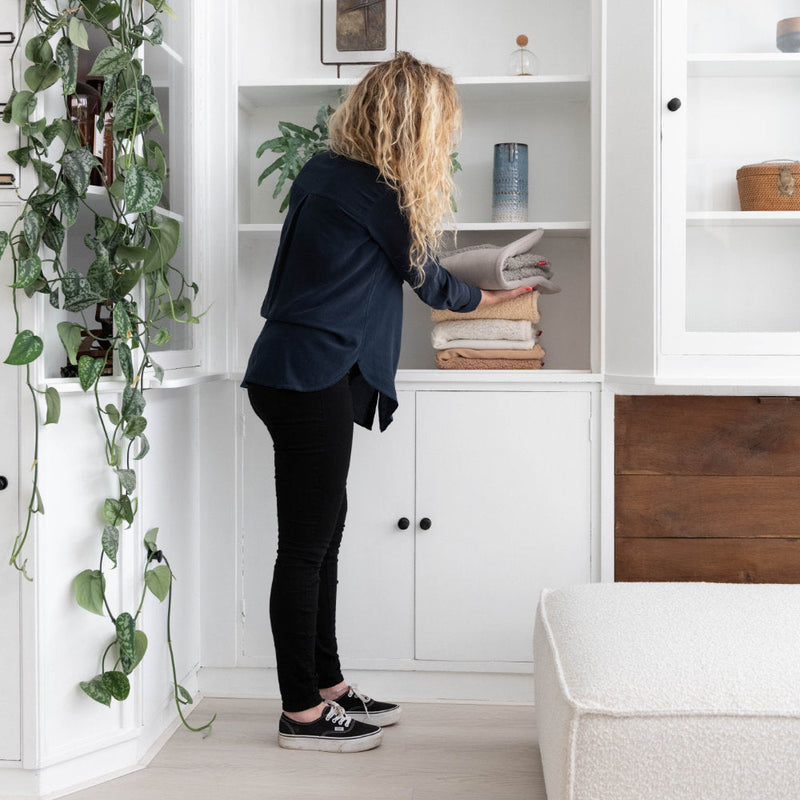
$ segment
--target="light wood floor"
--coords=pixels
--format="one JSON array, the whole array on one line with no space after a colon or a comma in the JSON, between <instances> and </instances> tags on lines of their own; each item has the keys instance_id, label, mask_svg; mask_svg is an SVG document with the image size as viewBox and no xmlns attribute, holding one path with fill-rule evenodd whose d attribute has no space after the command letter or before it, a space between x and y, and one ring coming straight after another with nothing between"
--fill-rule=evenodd
<instances>
[{"instance_id":1,"label":"light wood floor","mask_svg":"<svg viewBox=\"0 0 800 800\"><path fill-rule=\"evenodd\" d=\"M206 739L180 728L146 768L104 784L68 795L70 800L273 800L448 800L546 800L532 706L495 706L471 704L404 703L402 722L385 730L383 744L375 750L352 754L288 751L277 747L276 736L280 701L204 698L192 718L204 721L215 711L218 715L212 734Z\"/></svg>"}]
</instances>

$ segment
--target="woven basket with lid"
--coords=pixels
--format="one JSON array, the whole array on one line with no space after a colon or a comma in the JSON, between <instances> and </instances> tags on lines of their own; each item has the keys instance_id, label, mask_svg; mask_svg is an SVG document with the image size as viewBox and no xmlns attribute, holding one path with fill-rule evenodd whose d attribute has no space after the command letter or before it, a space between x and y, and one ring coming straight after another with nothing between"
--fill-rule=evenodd
<instances>
[{"instance_id":1,"label":"woven basket with lid","mask_svg":"<svg viewBox=\"0 0 800 800\"><path fill-rule=\"evenodd\" d=\"M741 210L746 211L786 211L800 210L800 161L768 161L757 164L747 165L738 169L736 174Z\"/></svg>"}]
</instances>

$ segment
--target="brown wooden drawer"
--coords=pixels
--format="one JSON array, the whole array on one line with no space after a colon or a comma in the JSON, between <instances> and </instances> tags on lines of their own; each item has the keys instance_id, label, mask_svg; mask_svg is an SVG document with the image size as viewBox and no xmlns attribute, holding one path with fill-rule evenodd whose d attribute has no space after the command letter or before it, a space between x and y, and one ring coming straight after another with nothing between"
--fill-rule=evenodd
<instances>
[{"instance_id":1,"label":"brown wooden drawer","mask_svg":"<svg viewBox=\"0 0 800 800\"><path fill-rule=\"evenodd\" d=\"M618 396L616 400L615 469L617 474L711 475L800 475L800 398L772 398L705 396Z\"/></svg>"},{"instance_id":2,"label":"brown wooden drawer","mask_svg":"<svg viewBox=\"0 0 800 800\"><path fill-rule=\"evenodd\" d=\"M800 583L800 539L731 539L617 538L615 552L615 581L692 581L770 583Z\"/></svg>"},{"instance_id":3,"label":"brown wooden drawer","mask_svg":"<svg viewBox=\"0 0 800 800\"><path fill-rule=\"evenodd\" d=\"M618 475L616 479L615 514L615 532L617 536L636 537L800 537L800 477L728 476Z\"/></svg>"}]
</instances>

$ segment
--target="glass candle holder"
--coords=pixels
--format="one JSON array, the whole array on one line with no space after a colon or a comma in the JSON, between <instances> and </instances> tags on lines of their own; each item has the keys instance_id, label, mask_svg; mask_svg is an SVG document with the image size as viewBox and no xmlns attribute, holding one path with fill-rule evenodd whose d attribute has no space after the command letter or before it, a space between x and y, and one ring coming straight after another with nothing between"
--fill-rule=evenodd
<instances>
[{"instance_id":1,"label":"glass candle holder","mask_svg":"<svg viewBox=\"0 0 800 800\"><path fill-rule=\"evenodd\" d=\"M514 76L530 76L540 74L540 63L538 58L531 50L527 49L528 41L528 37L523 34L517 37L516 42L520 47L513 51L509 59L508 74Z\"/></svg>"}]
</instances>

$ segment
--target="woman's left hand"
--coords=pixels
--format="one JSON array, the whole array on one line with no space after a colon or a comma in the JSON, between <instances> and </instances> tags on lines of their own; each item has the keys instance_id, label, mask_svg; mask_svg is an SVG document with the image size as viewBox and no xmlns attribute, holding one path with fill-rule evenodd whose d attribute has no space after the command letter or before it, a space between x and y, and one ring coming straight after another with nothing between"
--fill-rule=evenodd
<instances>
[{"instance_id":1,"label":"woman's left hand","mask_svg":"<svg viewBox=\"0 0 800 800\"><path fill-rule=\"evenodd\" d=\"M477 308L484 308L498 304L512 299L521 295L533 291L533 287L518 287L514 289L504 290L481 290L481 300Z\"/></svg>"}]
</instances>

